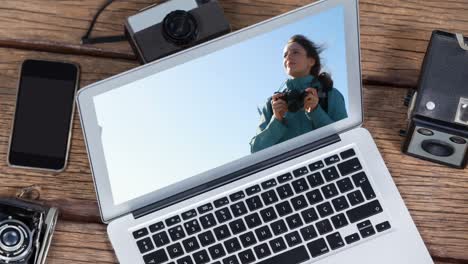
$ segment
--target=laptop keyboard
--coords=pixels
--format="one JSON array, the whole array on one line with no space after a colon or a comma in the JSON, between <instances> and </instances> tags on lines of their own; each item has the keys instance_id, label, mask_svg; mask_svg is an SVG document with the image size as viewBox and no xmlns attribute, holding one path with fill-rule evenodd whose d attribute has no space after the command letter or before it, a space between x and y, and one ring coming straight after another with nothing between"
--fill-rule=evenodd
<instances>
[{"instance_id":1,"label":"laptop keyboard","mask_svg":"<svg viewBox=\"0 0 468 264\"><path fill-rule=\"evenodd\" d=\"M289 172L242 190L237 190L223 197L133 232L136 243L145 264L203 264L207 263L220 264L246 264L250 263L271 264L282 263L295 264L318 258L350 246L351 244L368 239L377 234L391 228L389 221L381 216L377 223L372 223L368 218L382 213L383 209L366 174L363 169L354 149L349 149L303 167L293 169Z\"/></svg>"}]
</instances>

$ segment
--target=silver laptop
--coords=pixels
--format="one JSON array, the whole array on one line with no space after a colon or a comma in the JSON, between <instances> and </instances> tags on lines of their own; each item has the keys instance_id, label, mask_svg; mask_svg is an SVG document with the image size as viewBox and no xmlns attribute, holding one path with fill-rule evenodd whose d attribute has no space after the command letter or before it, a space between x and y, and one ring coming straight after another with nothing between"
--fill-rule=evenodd
<instances>
[{"instance_id":1,"label":"silver laptop","mask_svg":"<svg viewBox=\"0 0 468 264\"><path fill-rule=\"evenodd\" d=\"M78 103L103 223L108 223L108 234L119 261L126 264L192 264L211 263L234 264L259 263L263 264L334 263L433 263L421 238L369 132L362 127L362 95L359 44L358 0L329 0L315 3L89 86L79 92Z\"/></svg>"}]
</instances>

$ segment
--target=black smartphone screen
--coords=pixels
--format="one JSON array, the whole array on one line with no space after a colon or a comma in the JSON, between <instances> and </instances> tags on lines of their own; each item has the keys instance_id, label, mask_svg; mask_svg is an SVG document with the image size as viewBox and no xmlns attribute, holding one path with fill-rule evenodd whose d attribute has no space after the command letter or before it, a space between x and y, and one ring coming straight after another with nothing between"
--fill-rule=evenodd
<instances>
[{"instance_id":1,"label":"black smartphone screen","mask_svg":"<svg viewBox=\"0 0 468 264\"><path fill-rule=\"evenodd\" d=\"M68 144L74 107L74 100L79 70L76 65L68 63L33 60L26 60L22 66L17 99L8 160L11 165L57 170L64 169L68 150Z\"/></svg>"}]
</instances>

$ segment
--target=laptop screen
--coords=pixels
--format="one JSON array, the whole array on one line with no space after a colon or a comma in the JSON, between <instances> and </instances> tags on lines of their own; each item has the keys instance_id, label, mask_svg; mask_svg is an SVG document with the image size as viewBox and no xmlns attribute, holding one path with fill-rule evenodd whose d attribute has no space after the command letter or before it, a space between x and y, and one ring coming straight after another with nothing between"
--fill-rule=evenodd
<instances>
[{"instance_id":1,"label":"laptop screen","mask_svg":"<svg viewBox=\"0 0 468 264\"><path fill-rule=\"evenodd\" d=\"M348 91L345 40L344 7L337 6L227 47L101 94L95 96L93 100L99 125L102 129L102 146L108 172L114 204L118 205L154 191L171 185L209 170L260 151L344 119L348 117Z\"/></svg>"}]
</instances>

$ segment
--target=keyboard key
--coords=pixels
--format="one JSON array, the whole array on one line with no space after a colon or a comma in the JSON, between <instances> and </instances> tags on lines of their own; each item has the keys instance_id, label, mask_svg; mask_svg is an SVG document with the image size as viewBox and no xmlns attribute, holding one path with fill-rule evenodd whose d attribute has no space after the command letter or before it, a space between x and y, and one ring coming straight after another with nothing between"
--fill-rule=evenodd
<instances>
[{"instance_id":1,"label":"keyboard key","mask_svg":"<svg viewBox=\"0 0 468 264\"><path fill-rule=\"evenodd\" d=\"M255 230L255 232L259 240L262 241L269 239L272 237L272 234L268 226L264 226Z\"/></svg>"},{"instance_id":2,"label":"keyboard key","mask_svg":"<svg viewBox=\"0 0 468 264\"><path fill-rule=\"evenodd\" d=\"M247 213L248 212L244 202L242 201L240 202L239 202L230 206L230 207L232 211L234 216L237 217L238 217Z\"/></svg>"},{"instance_id":3,"label":"keyboard key","mask_svg":"<svg viewBox=\"0 0 468 264\"><path fill-rule=\"evenodd\" d=\"M210 259L206 250L202 250L197 252L192 255L194 260L196 264L204 264L209 262L210 260Z\"/></svg>"},{"instance_id":4,"label":"keyboard key","mask_svg":"<svg viewBox=\"0 0 468 264\"><path fill-rule=\"evenodd\" d=\"M325 197L325 198L329 199L333 197L338 195L339 194L335 184L333 183L327 185L322 187L321 189Z\"/></svg>"},{"instance_id":5,"label":"keyboard key","mask_svg":"<svg viewBox=\"0 0 468 264\"><path fill-rule=\"evenodd\" d=\"M204 215L200 217L200 221L204 229L207 229L211 227L216 225L216 221L213 215L213 214L209 213L211 214Z\"/></svg>"},{"instance_id":6,"label":"keyboard key","mask_svg":"<svg viewBox=\"0 0 468 264\"><path fill-rule=\"evenodd\" d=\"M248 188L245 190L247 194L248 196L249 194L249 196L259 192L261 191L261 189L259 185L256 185L252 186Z\"/></svg>"},{"instance_id":7,"label":"keyboard key","mask_svg":"<svg viewBox=\"0 0 468 264\"><path fill-rule=\"evenodd\" d=\"M143 237L149 234L148 230L145 228L143 228L133 232L133 235L135 239L138 239Z\"/></svg>"},{"instance_id":8,"label":"keyboard key","mask_svg":"<svg viewBox=\"0 0 468 264\"><path fill-rule=\"evenodd\" d=\"M274 239L269 242L270 246L272 249L274 253L276 253L286 249L286 245L284 239L281 237Z\"/></svg>"},{"instance_id":9,"label":"keyboard key","mask_svg":"<svg viewBox=\"0 0 468 264\"><path fill-rule=\"evenodd\" d=\"M357 233L353 233L355 234L352 234L348 236L345 237L345 240L347 244L351 244L360 240L360 238L358 234Z\"/></svg>"},{"instance_id":10,"label":"keyboard key","mask_svg":"<svg viewBox=\"0 0 468 264\"><path fill-rule=\"evenodd\" d=\"M330 215L334 213L333 209L330 203L328 201L317 206L316 208L320 216L323 218Z\"/></svg>"},{"instance_id":11,"label":"keyboard key","mask_svg":"<svg viewBox=\"0 0 468 264\"><path fill-rule=\"evenodd\" d=\"M306 167L303 167L299 168L293 171L293 173L295 177L299 177L304 175L308 173L308 169Z\"/></svg>"},{"instance_id":12,"label":"keyboard key","mask_svg":"<svg viewBox=\"0 0 468 264\"><path fill-rule=\"evenodd\" d=\"M322 238L315 240L307 244L307 246L311 254L314 258L329 252L329 249L324 239Z\"/></svg>"},{"instance_id":13,"label":"keyboard key","mask_svg":"<svg viewBox=\"0 0 468 264\"><path fill-rule=\"evenodd\" d=\"M342 179L341 179L336 182L339 190L340 190L341 193L344 193L353 189L354 188L349 177L346 178Z\"/></svg>"},{"instance_id":14,"label":"keyboard key","mask_svg":"<svg viewBox=\"0 0 468 264\"><path fill-rule=\"evenodd\" d=\"M301 179L296 180L293 182L292 183L294 190L297 193L295 194L299 194L308 190L309 190L309 187L306 181L307 180L303 178L299 178Z\"/></svg>"},{"instance_id":15,"label":"keyboard key","mask_svg":"<svg viewBox=\"0 0 468 264\"><path fill-rule=\"evenodd\" d=\"M219 208L228 204L229 202L228 198L227 197L223 197L223 198L218 199L213 202L214 206L217 208Z\"/></svg>"},{"instance_id":16,"label":"keyboard key","mask_svg":"<svg viewBox=\"0 0 468 264\"><path fill-rule=\"evenodd\" d=\"M372 225L369 226L361 229L359 229L359 232L363 238L366 238L375 234L376 233Z\"/></svg>"},{"instance_id":17,"label":"keyboard key","mask_svg":"<svg viewBox=\"0 0 468 264\"><path fill-rule=\"evenodd\" d=\"M223 208L221 209L216 211L215 214L218 221L218 223L223 223L232 219L232 216L228 208Z\"/></svg>"},{"instance_id":18,"label":"keyboard key","mask_svg":"<svg viewBox=\"0 0 468 264\"><path fill-rule=\"evenodd\" d=\"M329 182L338 179L340 177L338 173L338 172L334 166L332 167L327 168L323 170L322 169L322 173L328 183Z\"/></svg>"},{"instance_id":19,"label":"keyboard key","mask_svg":"<svg viewBox=\"0 0 468 264\"><path fill-rule=\"evenodd\" d=\"M177 215L172 217L168 219L167 218L165 222L168 227L176 224L181 222L181 220L179 216Z\"/></svg>"},{"instance_id":20,"label":"keyboard key","mask_svg":"<svg viewBox=\"0 0 468 264\"><path fill-rule=\"evenodd\" d=\"M270 207L260 211L260 215L262 216L263 221L267 223L268 222L275 220L277 217L277 215L273 207Z\"/></svg>"},{"instance_id":21,"label":"keyboard key","mask_svg":"<svg viewBox=\"0 0 468 264\"><path fill-rule=\"evenodd\" d=\"M311 172L315 171L324 167L325 166L323 162L322 161L319 161L315 162L309 165L309 168Z\"/></svg>"},{"instance_id":22,"label":"keyboard key","mask_svg":"<svg viewBox=\"0 0 468 264\"><path fill-rule=\"evenodd\" d=\"M199 239L202 246L204 246L204 247L214 243L215 241L215 239L212 232L211 231L207 231L198 235L198 239Z\"/></svg>"},{"instance_id":23,"label":"keyboard key","mask_svg":"<svg viewBox=\"0 0 468 264\"><path fill-rule=\"evenodd\" d=\"M357 171L362 170L362 167L358 159L359 158L354 158L347 161L341 163L337 165L340 172L342 176L345 176Z\"/></svg>"},{"instance_id":24,"label":"keyboard key","mask_svg":"<svg viewBox=\"0 0 468 264\"><path fill-rule=\"evenodd\" d=\"M140 251L140 253L144 254L145 253L154 249L154 246L150 238L148 236L147 238L137 241L137 245Z\"/></svg>"},{"instance_id":25,"label":"keyboard key","mask_svg":"<svg viewBox=\"0 0 468 264\"><path fill-rule=\"evenodd\" d=\"M226 253L222 245L223 244L218 244L213 246L209 248L208 249L208 250L211 256L212 260L214 260L226 256Z\"/></svg>"},{"instance_id":26,"label":"keyboard key","mask_svg":"<svg viewBox=\"0 0 468 264\"><path fill-rule=\"evenodd\" d=\"M370 217L374 215L382 212L383 210L378 200L374 200L374 201L368 203L352 209L347 211L346 213L351 223L354 223Z\"/></svg>"},{"instance_id":27,"label":"keyboard key","mask_svg":"<svg viewBox=\"0 0 468 264\"><path fill-rule=\"evenodd\" d=\"M275 179L271 179L267 181L266 181L261 184L263 189L265 190L270 188L276 186L277 184Z\"/></svg>"},{"instance_id":28,"label":"keyboard key","mask_svg":"<svg viewBox=\"0 0 468 264\"><path fill-rule=\"evenodd\" d=\"M174 227L168 230L170 236L172 240L172 241L176 241L181 239L185 237L186 236L184 231L181 225Z\"/></svg>"},{"instance_id":29,"label":"keyboard key","mask_svg":"<svg viewBox=\"0 0 468 264\"><path fill-rule=\"evenodd\" d=\"M277 177L278 182L281 184L288 181L293 179L293 177L291 173L287 173L282 175L281 175Z\"/></svg>"},{"instance_id":30,"label":"keyboard key","mask_svg":"<svg viewBox=\"0 0 468 264\"><path fill-rule=\"evenodd\" d=\"M293 191L290 185L288 183L277 188L276 189L280 198L282 200L290 197L294 195Z\"/></svg>"},{"instance_id":31,"label":"keyboard key","mask_svg":"<svg viewBox=\"0 0 468 264\"><path fill-rule=\"evenodd\" d=\"M244 247L246 248L252 245L257 243L257 241L253 232L248 232L240 236L240 240L243 246Z\"/></svg>"},{"instance_id":32,"label":"keyboard key","mask_svg":"<svg viewBox=\"0 0 468 264\"><path fill-rule=\"evenodd\" d=\"M307 197L310 205L313 205L318 203L322 201L323 201L323 197L321 193L320 194L320 190L316 189L307 193L306 194Z\"/></svg>"},{"instance_id":33,"label":"keyboard key","mask_svg":"<svg viewBox=\"0 0 468 264\"><path fill-rule=\"evenodd\" d=\"M229 223L230 228L231 228L233 234L236 235L236 234L244 232L246 229L246 227L241 218L237 220L233 221Z\"/></svg>"},{"instance_id":34,"label":"keyboard key","mask_svg":"<svg viewBox=\"0 0 468 264\"><path fill-rule=\"evenodd\" d=\"M259 196L254 196L245 200L247 205L247 206L251 212L262 208L263 206L263 204Z\"/></svg>"},{"instance_id":35,"label":"keyboard key","mask_svg":"<svg viewBox=\"0 0 468 264\"><path fill-rule=\"evenodd\" d=\"M246 196L245 195L243 191L239 191L235 193L230 195L231 196L229 196L232 202L234 202L238 200L242 199Z\"/></svg>"},{"instance_id":36,"label":"keyboard key","mask_svg":"<svg viewBox=\"0 0 468 264\"><path fill-rule=\"evenodd\" d=\"M294 249L286 251L283 253L262 261L256 263L259 264L298 264L306 261L310 259L310 258L304 246L301 246Z\"/></svg>"},{"instance_id":37,"label":"keyboard key","mask_svg":"<svg viewBox=\"0 0 468 264\"><path fill-rule=\"evenodd\" d=\"M231 236L231 234L227 225L221 225L223 226L216 227L214 230L215 235L217 239L218 240L220 241L227 238Z\"/></svg>"},{"instance_id":38,"label":"keyboard key","mask_svg":"<svg viewBox=\"0 0 468 264\"><path fill-rule=\"evenodd\" d=\"M307 241L316 238L318 235L313 225L308 225L310 226L305 227L300 230L300 232L304 240Z\"/></svg>"},{"instance_id":39,"label":"keyboard key","mask_svg":"<svg viewBox=\"0 0 468 264\"><path fill-rule=\"evenodd\" d=\"M187 220L191 218L196 216L197 214L195 210L196 209L191 209L193 210L190 210L186 212L182 213L182 218L183 220Z\"/></svg>"},{"instance_id":40,"label":"keyboard key","mask_svg":"<svg viewBox=\"0 0 468 264\"><path fill-rule=\"evenodd\" d=\"M295 197L291 199L291 201L293 208L297 211L298 211L307 207L308 205L306 200L304 196L302 195Z\"/></svg>"},{"instance_id":41,"label":"keyboard key","mask_svg":"<svg viewBox=\"0 0 468 264\"><path fill-rule=\"evenodd\" d=\"M286 221L288 225L290 230L292 230L302 226L304 224L299 214L295 214L286 218Z\"/></svg>"},{"instance_id":42,"label":"keyboard key","mask_svg":"<svg viewBox=\"0 0 468 264\"><path fill-rule=\"evenodd\" d=\"M204 205L203 205L197 208L199 214L202 214L212 210L213 208L213 206L209 203Z\"/></svg>"},{"instance_id":43,"label":"keyboard key","mask_svg":"<svg viewBox=\"0 0 468 264\"><path fill-rule=\"evenodd\" d=\"M159 247L161 247L168 244L170 241L168 236L166 232L164 231L162 232L160 232L154 235L153 236L153 241L154 241L156 246Z\"/></svg>"},{"instance_id":44,"label":"keyboard key","mask_svg":"<svg viewBox=\"0 0 468 264\"><path fill-rule=\"evenodd\" d=\"M171 245L167 247L167 250L171 259L174 259L183 255L184 253L182 247L180 243L176 243L176 244Z\"/></svg>"},{"instance_id":45,"label":"keyboard key","mask_svg":"<svg viewBox=\"0 0 468 264\"><path fill-rule=\"evenodd\" d=\"M344 151L340 153L341 159L344 160L348 158L356 155L355 151L353 150L355 149L351 149Z\"/></svg>"},{"instance_id":46,"label":"keyboard key","mask_svg":"<svg viewBox=\"0 0 468 264\"><path fill-rule=\"evenodd\" d=\"M356 225L358 229L358 230L372 225L370 220L366 220L366 221L361 222Z\"/></svg>"},{"instance_id":47,"label":"keyboard key","mask_svg":"<svg viewBox=\"0 0 468 264\"><path fill-rule=\"evenodd\" d=\"M364 172L360 172L360 173L353 175L352 178L354 183L357 187L361 187L365 197L369 200L375 198L376 196L374 190L373 190L369 181L365 173Z\"/></svg>"},{"instance_id":48,"label":"keyboard key","mask_svg":"<svg viewBox=\"0 0 468 264\"><path fill-rule=\"evenodd\" d=\"M188 235L191 235L196 233L202 230L199 224L198 220L195 219L184 223L184 227Z\"/></svg>"},{"instance_id":49,"label":"keyboard key","mask_svg":"<svg viewBox=\"0 0 468 264\"><path fill-rule=\"evenodd\" d=\"M290 233L285 236L286 241L289 247L292 247L297 245L303 242L298 232L296 231Z\"/></svg>"},{"instance_id":50,"label":"keyboard key","mask_svg":"<svg viewBox=\"0 0 468 264\"><path fill-rule=\"evenodd\" d=\"M336 230L340 228L348 225L349 224L344 214L339 214L332 217L331 216L331 220Z\"/></svg>"},{"instance_id":51,"label":"keyboard key","mask_svg":"<svg viewBox=\"0 0 468 264\"><path fill-rule=\"evenodd\" d=\"M313 208L309 208L309 209L302 211L301 214L306 224L310 223L319 219L318 214L317 214L315 209Z\"/></svg>"},{"instance_id":52,"label":"keyboard key","mask_svg":"<svg viewBox=\"0 0 468 264\"><path fill-rule=\"evenodd\" d=\"M285 201L276 205L275 206L276 209L280 217L287 215L291 213L292 213L292 208L289 202L287 201Z\"/></svg>"},{"instance_id":53,"label":"keyboard key","mask_svg":"<svg viewBox=\"0 0 468 264\"><path fill-rule=\"evenodd\" d=\"M263 201L265 205L269 205L278 201L278 198L274 190L270 190L270 191L265 192L261 194Z\"/></svg>"},{"instance_id":54,"label":"keyboard key","mask_svg":"<svg viewBox=\"0 0 468 264\"><path fill-rule=\"evenodd\" d=\"M262 222L258 213L254 213L245 217L244 219L247 224L247 226L251 229L261 225L262 223Z\"/></svg>"},{"instance_id":55,"label":"keyboard key","mask_svg":"<svg viewBox=\"0 0 468 264\"><path fill-rule=\"evenodd\" d=\"M190 253L194 251L199 249L200 247L200 246L196 238L195 237L191 237L183 241L182 242L182 243L185 249L186 253Z\"/></svg>"},{"instance_id":56,"label":"keyboard key","mask_svg":"<svg viewBox=\"0 0 468 264\"><path fill-rule=\"evenodd\" d=\"M332 231L333 231L333 227L331 225L330 221L327 219L320 221L316 223L316 227L320 235L323 235Z\"/></svg>"},{"instance_id":57,"label":"keyboard key","mask_svg":"<svg viewBox=\"0 0 468 264\"><path fill-rule=\"evenodd\" d=\"M331 249L334 250L343 247L345 244L339 232L337 232L332 234L331 234L326 237L326 238Z\"/></svg>"},{"instance_id":58,"label":"keyboard key","mask_svg":"<svg viewBox=\"0 0 468 264\"><path fill-rule=\"evenodd\" d=\"M317 172L312 174L308 176L307 175L307 179L311 187L313 188L321 185L325 183L324 182L323 177L322 177L320 172Z\"/></svg>"},{"instance_id":59,"label":"keyboard key","mask_svg":"<svg viewBox=\"0 0 468 264\"><path fill-rule=\"evenodd\" d=\"M357 190L352 192L348 194L347 195L348 199L350 202L352 206L354 206L361 203L365 201L363 196L359 190Z\"/></svg>"},{"instance_id":60,"label":"keyboard key","mask_svg":"<svg viewBox=\"0 0 468 264\"><path fill-rule=\"evenodd\" d=\"M154 233L163 229L164 229L164 224L161 220L161 222L156 223L149 226L150 231L153 233Z\"/></svg>"},{"instance_id":61,"label":"keyboard key","mask_svg":"<svg viewBox=\"0 0 468 264\"><path fill-rule=\"evenodd\" d=\"M273 222L270 226L274 234L277 236L284 233L288 231L285 223L284 220L280 219L280 220Z\"/></svg>"},{"instance_id":62,"label":"keyboard key","mask_svg":"<svg viewBox=\"0 0 468 264\"><path fill-rule=\"evenodd\" d=\"M228 240L224 242L225 247L229 254L230 254L237 251L241 249L241 246L238 239L235 237L233 238Z\"/></svg>"},{"instance_id":63,"label":"keyboard key","mask_svg":"<svg viewBox=\"0 0 468 264\"><path fill-rule=\"evenodd\" d=\"M230 257L223 259L223 264L240 264L236 256L230 256Z\"/></svg>"},{"instance_id":64,"label":"keyboard key","mask_svg":"<svg viewBox=\"0 0 468 264\"><path fill-rule=\"evenodd\" d=\"M332 202L334 207L337 212L344 210L350 207L344 195L339 197L332 200Z\"/></svg>"},{"instance_id":65,"label":"keyboard key","mask_svg":"<svg viewBox=\"0 0 468 264\"><path fill-rule=\"evenodd\" d=\"M379 224L376 225L376 228L378 232L382 232L386 230L391 228L391 226L389 222L388 221L384 221L386 222L383 222Z\"/></svg>"},{"instance_id":66,"label":"keyboard key","mask_svg":"<svg viewBox=\"0 0 468 264\"><path fill-rule=\"evenodd\" d=\"M324 159L325 163L328 165L334 164L335 163L341 160L340 159L338 156L339 155L334 155L329 157L328 157Z\"/></svg>"},{"instance_id":67,"label":"keyboard key","mask_svg":"<svg viewBox=\"0 0 468 264\"><path fill-rule=\"evenodd\" d=\"M177 264L193 264L193 262L190 256L187 256L182 258L178 260L177 259Z\"/></svg>"},{"instance_id":68,"label":"keyboard key","mask_svg":"<svg viewBox=\"0 0 468 264\"><path fill-rule=\"evenodd\" d=\"M255 257L251 249L248 249L238 254L238 256L242 264L246 264L253 263L255 261Z\"/></svg>"},{"instance_id":69,"label":"keyboard key","mask_svg":"<svg viewBox=\"0 0 468 264\"><path fill-rule=\"evenodd\" d=\"M168 261L168 257L164 249L162 249L151 253L144 256L143 257L145 264L160 264L165 262Z\"/></svg>"},{"instance_id":70,"label":"keyboard key","mask_svg":"<svg viewBox=\"0 0 468 264\"><path fill-rule=\"evenodd\" d=\"M258 259L264 258L272 254L267 244L265 243L258 246L254 247L254 251L257 256Z\"/></svg>"}]
</instances>

